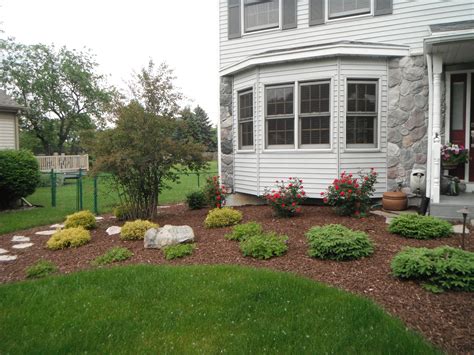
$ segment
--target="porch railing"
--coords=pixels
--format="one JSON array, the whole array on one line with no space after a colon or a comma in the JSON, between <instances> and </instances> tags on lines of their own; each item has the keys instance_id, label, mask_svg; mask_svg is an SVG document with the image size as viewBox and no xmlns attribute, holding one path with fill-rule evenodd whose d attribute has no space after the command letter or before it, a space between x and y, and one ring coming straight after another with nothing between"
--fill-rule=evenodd
<instances>
[{"instance_id":1,"label":"porch railing","mask_svg":"<svg viewBox=\"0 0 474 355\"><path fill-rule=\"evenodd\" d=\"M86 153L86 155L64 155L42 156L36 156L40 167L40 171L44 172L48 172L52 170L56 172L67 172L76 171L80 169L87 171L89 170L89 157Z\"/></svg>"}]
</instances>

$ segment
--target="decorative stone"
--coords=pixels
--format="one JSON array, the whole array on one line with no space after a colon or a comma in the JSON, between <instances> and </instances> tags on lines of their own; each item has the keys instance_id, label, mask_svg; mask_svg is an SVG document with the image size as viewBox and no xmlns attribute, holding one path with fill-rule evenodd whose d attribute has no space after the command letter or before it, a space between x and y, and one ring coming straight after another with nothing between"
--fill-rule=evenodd
<instances>
[{"instance_id":1,"label":"decorative stone","mask_svg":"<svg viewBox=\"0 0 474 355\"><path fill-rule=\"evenodd\" d=\"M417 141L424 137L426 133L426 126L421 126L423 127L416 128L411 132L412 138L415 141Z\"/></svg>"},{"instance_id":2,"label":"decorative stone","mask_svg":"<svg viewBox=\"0 0 474 355\"><path fill-rule=\"evenodd\" d=\"M406 112L408 112L412 110L415 105L414 99L412 95L406 95L408 96L403 96L400 98L399 107L402 110Z\"/></svg>"},{"instance_id":3,"label":"decorative stone","mask_svg":"<svg viewBox=\"0 0 474 355\"><path fill-rule=\"evenodd\" d=\"M36 235L49 236L50 236L57 232L57 230L48 230L44 231L40 231L35 233Z\"/></svg>"},{"instance_id":4,"label":"decorative stone","mask_svg":"<svg viewBox=\"0 0 474 355\"><path fill-rule=\"evenodd\" d=\"M400 86L400 95L405 96L409 94L410 92L410 82L406 80L402 80L402 82Z\"/></svg>"},{"instance_id":5,"label":"decorative stone","mask_svg":"<svg viewBox=\"0 0 474 355\"><path fill-rule=\"evenodd\" d=\"M399 67L399 59L397 58L393 59L390 59L388 65L390 70L391 69L398 69Z\"/></svg>"},{"instance_id":6,"label":"decorative stone","mask_svg":"<svg viewBox=\"0 0 474 355\"><path fill-rule=\"evenodd\" d=\"M403 137L402 145L404 148L408 148L413 145L413 141L411 136L409 135Z\"/></svg>"},{"instance_id":7,"label":"decorative stone","mask_svg":"<svg viewBox=\"0 0 474 355\"><path fill-rule=\"evenodd\" d=\"M402 67L402 68L411 66L413 63L412 58L408 56L406 56L399 60L399 66Z\"/></svg>"},{"instance_id":8,"label":"decorative stone","mask_svg":"<svg viewBox=\"0 0 474 355\"><path fill-rule=\"evenodd\" d=\"M15 255L0 255L0 261L13 261L17 259L17 256Z\"/></svg>"},{"instance_id":9,"label":"decorative stone","mask_svg":"<svg viewBox=\"0 0 474 355\"><path fill-rule=\"evenodd\" d=\"M110 236L111 235L115 235L120 233L121 231L121 227L117 226L111 226L106 229L106 233Z\"/></svg>"},{"instance_id":10,"label":"decorative stone","mask_svg":"<svg viewBox=\"0 0 474 355\"><path fill-rule=\"evenodd\" d=\"M95 217L96 221L100 221L104 219L104 217L98 216L99 217Z\"/></svg>"},{"instance_id":11,"label":"decorative stone","mask_svg":"<svg viewBox=\"0 0 474 355\"><path fill-rule=\"evenodd\" d=\"M425 60L424 56L416 56L413 61L413 65L419 67L424 67L425 65Z\"/></svg>"},{"instance_id":12,"label":"decorative stone","mask_svg":"<svg viewBox=\"0 0 474 355\"><path fill-rule=\"evenodd\" d=\"M397 166L400 162L400 158L396 156L388 156L387 163L387 165L389 168Z\"/></svg>"},{"instance_id":13,"label":"decorative stone","mask_svg":"<svg viewBox=\"0 0 474 355\"><path fill-rule=\"evenodd\" d=\"M400 148L396 145L392 143L389 142L387 148L387 155L390 156L399 156L400 154Z\"/></svg>"},{"instance_id":14,"label":"decorative stone","mask_svg":"<svg viewBox=\"0 0 474 355\"><path fill-rule=\"evenodd\" d=\"M388 142L390 142L396 144L401 142L403 137L402 136L399 130L400 129L394 128L396 129L389 129L388 132Z\"/></svg>"},{"instance_id":15,"label":"decorative stone","mask_svg":"<svg viewBox=\"0 0 474 355\"><path fill-rule=\"evenodd\" d=\"M398 108L400 96L400 88L401 87L397 86L390 89L389 88L388 94L389 106L389 110L393 110L397 108Z\"/></svg>"},{"instance_id":16,"label":"decorative stone","mask_svg":"<svg viewBox=\"0 0 474 355\"><path fill-rule=\"evenodd\" d=\"M422 153L415 155L415 163L418 164L426 164L427 160L427 155Z\"/></svg>"},{"instance_id":17,"label":"decorative stone","mask_svg":"<svg viewBox=\"0 0 474 355\"><path fill-rule=\"evenodd\" d=\"M389 73L388 84L389 88L391 88L401 83L401 74L400 70L396 69L389 69Z\"/></svg>"},{"instance_id":18,"label":"decorative stone","mask_svg":"<svg viewBox=\"0 0 474 355\"><path fill-rule=\"evenodd\" d=\"M54 224L50 226L50 228L55 229L62 229L64 228L64 224Z\"/></svg>"},{"instance_id":19,"label":"decorative stone","mask_svg":"<svg viewBox=\"0 0 474 355\"><path fill-rule=\"evenodd\" d=\"M163 227L158 229L154 228L149 229L145 234L144 243L144 248L157 248L159 249L165 246L178 244L186 242L190 242L194 241L194 234L193 229L189 226L178 226L166 225Z\"/></svg>"},{"instance_id":20,"label":"decorative stone","mask_svg":"<svg viewBox=\"0 0 474 355\"><path fill-rule=\"evenodd\" d=\"M12 248L17 249L23 249L28 248L34 245L34 243L22 243L20 244L16 244L12 246Z\"/></svg>"},{"instance_id":21,"label":"decorative stone","mask_svg":"<svg viewBox=\"0 0 474 355\"><path fill-rule=\"evenodd\" d=\"M416 80L418 81L411 82L410 85L410 94L414 95L415 94L421 93L424 87L424 85L422 81L420 80Z\"/></svg>"},{"instance_id":22,"label":"decorative stone","mask_svg":"<svg viewBox=\"0 0 474 355\"><path fill-rule=\"evenodd\" d=\"M399 109L397 109L389 113L388 122L389 126L392 127L396 127L401 125L407 121L409 117L409 114Z\"/></svg>"},{"instance_id":23,"label":"decorative stone","mask_svg":"<svg viewBox=\"0 0 474 355\"><path fill-rule=\"evenodd\" d=\"M19 236L14 236L13 235L12 242L29 242L30 240L30 238L29 237Z\"/></svg>"},{"instance_id":24,"label":"decorative stone","mask_svg":"<svg viewBox=\"0 0 474 355\"><path fill-rule=\"evenodd\" d=\"M9 252L5 249L0 248L0 254L5 254Z\"/></svg>"},{"instance_id":25,"label":"decorative stone","mask_svg":"<svg viewBox=\"0 0 474 355\"><path fill-rule=\"evenodd\" d=\"M423 68L417 67L409 67L411 68L406 68L404 71L404 76L407 80L411 81L420 80L423 78L424 70Z\"/></svg>"},{"instance_id":26,"label":"decorative stone","mask_svg":"<svg viewBox=\"0 0 474 355\"><path fill-rule=\"evenodd\" d=\"M461 224L457 225L454 225L453 228L453 232L456 234L462 234L463 232L463 225ZM469 233L469 228L468 230L467 225L465 231L467 233Z\"/></svg>"},{"instance_id":27,"label":"decorative stone","mask_svg":"<svg viewBox=\"0 0 474 355\"><path fill-rule=\"evenodd\" d=\"M415 109L410 113L410 117L405 124L405 127L410 130L413 130L414 128L423 126L425 122L425 115L424 111L417 109Z\"/></svg>"},{"instance_id":28,"label":"decorative stone","mask_svg":"<svg viewBox=\"0 0 474 355\"><path fill-rule=\"evenodd\" d=\"M415 96L414 98L415 102L415 106L420 109L423 109L426 105L427 101L427 97L421 93L416 95Z\"/></svg>"}]
</instances>

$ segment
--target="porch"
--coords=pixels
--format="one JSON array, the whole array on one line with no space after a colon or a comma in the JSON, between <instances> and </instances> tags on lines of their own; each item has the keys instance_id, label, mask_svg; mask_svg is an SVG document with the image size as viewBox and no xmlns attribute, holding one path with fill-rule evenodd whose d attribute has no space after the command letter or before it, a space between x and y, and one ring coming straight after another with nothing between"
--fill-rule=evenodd
<instances>
[{"instance_id":1,"label":"porch","mask_svg":"<svg viewBox=\"0 0 474 355\"><path fill-rule=\"evenodd\" d=\"M458 211L464 208L468 208L470 212L467 220L474 219L474 192L464 192L456 196L451 196L441 195L439 203L433 204L430 207L430 215L450 220L457 221L462 221L463 217Z\"/></svg>"}]
</instances>

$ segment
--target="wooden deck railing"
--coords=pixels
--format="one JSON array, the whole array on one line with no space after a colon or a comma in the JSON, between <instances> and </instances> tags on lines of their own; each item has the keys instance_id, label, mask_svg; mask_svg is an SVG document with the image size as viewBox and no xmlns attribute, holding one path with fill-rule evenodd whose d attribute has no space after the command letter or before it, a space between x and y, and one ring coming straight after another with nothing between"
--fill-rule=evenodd
<instances>
[{"instance_id":1,"label":"wooden deck railing","mask_svg":"<svg viewBox=\"0 0 474 355\"><path fill-rule=\"evenodd\" d=\"M45 172L51 171L52 169L57 172L66 172L77 171L80 169L87 171L89 170L89 159L88 155L54 155L52 156L36 156L40 167L40 171Z\"/></svg>"}]
</instances>

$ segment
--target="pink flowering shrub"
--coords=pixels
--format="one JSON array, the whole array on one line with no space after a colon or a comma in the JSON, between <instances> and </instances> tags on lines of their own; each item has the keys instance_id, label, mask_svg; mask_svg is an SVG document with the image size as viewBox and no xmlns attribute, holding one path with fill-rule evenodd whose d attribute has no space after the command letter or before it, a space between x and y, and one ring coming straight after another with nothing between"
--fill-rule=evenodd
<instances>
[{"instance_id":1,"label":"pink flowering shrub","mask_svg":"<svg viewBox=\"0 0 474 355\"><path fill-rule=\"evenodd\" d=\"M280 181L276 180L276 187L273 189L265 189L264 197L270 206L273 208L277 215L284 217L291 217L300 212L301 212L301 205L306 197L306 193L303 189L303 181L295 177L296 178L289 177L287 183L283 180Z\"/></svg>"},{"instance_id":2,"label":"pink flowering shrub","mask_svg":"<svg viewBox=\"0 0 474 355\"><path fill-rule=\"evenodd\" d=\"M208 204L212 208L221 208L225 206L226 200L227 191L225 185L220 185L219 180L219 176L213 176L212 178L210 177L207 178L206 186L204 188L204 192L206 196Z\"/></svg>"},{"instance_id":3,"label":"pink flowering shrub","mask_svg":"<svg viewBox=\"0 0 474 355\"><path fill-rule=\"evenodd\" d=\"M446 143L448 144L443 145L441 149L441 157L443 162L449 164L464 164L468 162L469 156L469 151L464 146L460 145L456 145L451 143Z\"/></svg>"},{"instance_id":4,"label":"pink flowering shrub","mask_svg":"<svg viewBox=\"0 0 474 355\"><path fill-rule=\"evenodd\" d=\"M334 207L336 213L342 216L353 216L358 217L366 215L371 205L371 197L375 190L374 186L377 180L377 174L372 167L370 173L364 174L361 173L357 179L351 174L342 173L339 179L335 179L325 192L321 192L324 203Z\"/></svg>"}]
</instances>

